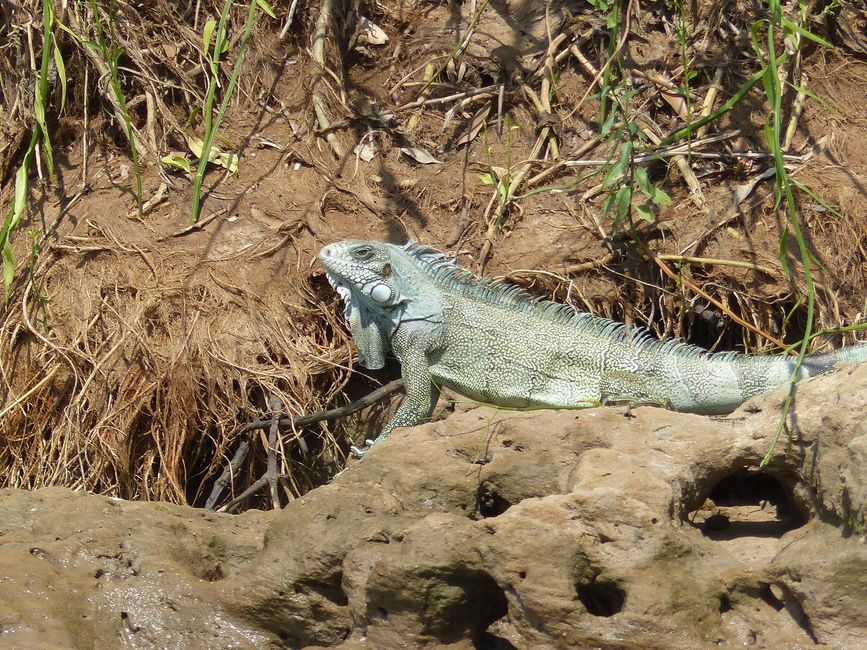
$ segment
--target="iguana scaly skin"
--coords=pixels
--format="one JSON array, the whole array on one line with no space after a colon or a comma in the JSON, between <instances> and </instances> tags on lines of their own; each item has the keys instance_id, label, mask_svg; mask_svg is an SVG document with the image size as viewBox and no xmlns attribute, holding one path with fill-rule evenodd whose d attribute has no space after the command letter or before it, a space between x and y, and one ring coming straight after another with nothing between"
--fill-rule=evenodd
<instances>
[{"instance_id":1,"label":"iguana scaly skin","mask_svg":"<svg viewBox=\"0 0 867 650\"><path fill-rule=\"evenodd\" d=\"M581 408L607 403L654 404L680 411L707 414L729 413L751 396L788 384L795 370L795 357L762 357L729 352L710 353L698 347L669 340L655 340L643 329L627 330L624 325L553 302L534 298L519 287L474 276L429 247L409 244L400 246L372 241L346 240L323 247L318 256L331 283L345 302L345 313L358 349L359 363L370 369L381 368L390 349L400 359L406 392L405 400L371 446L384 439L395 428L428 421L443 385L473 400L511 408ZM843 349L806 357L796 375L798 380L832 371L839 364L867 361L867 342Z\"/></svg>"}]
</instances>

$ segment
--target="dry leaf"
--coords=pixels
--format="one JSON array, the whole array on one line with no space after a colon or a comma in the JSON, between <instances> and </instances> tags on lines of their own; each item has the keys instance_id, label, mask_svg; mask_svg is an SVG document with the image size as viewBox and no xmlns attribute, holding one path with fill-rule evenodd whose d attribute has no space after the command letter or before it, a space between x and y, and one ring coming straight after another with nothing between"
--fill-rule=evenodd
<instances>
[{"instance_id":1,"label":"dry leaf","mask_svg":"<svg viewBox=\"0 0 867 650\"><path fill-rule=\"evenodd\" d=\"M684 97L677 93L675 85L668 76L655 72L649 72L646 75L656 86L663 100L670 105L681 120L687 121L689 116L688 107Z\"/></svg>"},{"instance_id":2,"label":"dry leaf","mask_svg":"<svg viewBox=\"0 0 867 650\"><path fill-rule=\"evenodd\" d=\"M353 151L359 158L366 162L370 162L375 157L378 152L378 150L374 143L371 139L368 139L363 142L358 144Z\"/></svg>"},{"instance_id":3,"label":"dry leaf","mask_svg":"<svg viewBox=\"0 0 867 650\"><path fill-rule=\"evenodd\" d=\"M382 45L388 42L388 38L384 30L364 16L359 17L357 42L360 44Z\"/></svg>"},{"instance_id":4,"label":"dry leaf","mask_svg":"<svg viewBox=\"0 0 867 650\"><path fill-rule=\"evenodd\" d=\"M468 129L456 142L456 146L469 143L476 137L484 126L491 109L491 104L487 103L474 115L472 120Z\"/></svg>"},{"instance_id":5,"label":"dry leaf","mask_svg":"<svg viewBox=\"0 0 867 650\"><path fill-rule=\"evenodd\" d=\"M747 182L736 187L732 195L734 206L737 208L754 190L757 184L764 179L769 178L775 175L775 169L771 167Z\"/></svg>"},{"instance_id":6,"label":"dry leaf","mask_svg":"<svg viewBox=\"0 0 867 650\"><path fill-rule=\"evenodd\" d=\"M414 147L401 147L400 151L413 159L417 162L423 164L428 164L441 163L441 161L432 156L430 153L423 149Z\"/></svg>"}]
</instances>

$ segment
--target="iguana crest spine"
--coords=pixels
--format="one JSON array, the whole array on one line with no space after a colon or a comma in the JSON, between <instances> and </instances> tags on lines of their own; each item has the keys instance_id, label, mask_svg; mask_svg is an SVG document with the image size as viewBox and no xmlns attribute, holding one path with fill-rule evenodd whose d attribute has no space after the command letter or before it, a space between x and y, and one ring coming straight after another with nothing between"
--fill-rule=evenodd
<instances>
[{"instance_id":1,"label":"iguana crest spine","mask_svg":"<svg viewBox=\"0 0 867 650\"><path fill-rule=\"evenodd\" d=\"M739 354L735 352L723 352L711 353L701 347L671 339L659 339L643 326L629 326L586 312L581 312L570 305L554 302L531 294L521 287L499 280L477 276L434 248L411 241L401 247L436 284L470 298L530 313L551 322L568 323L588 330L603 337L615 337L627 343L643 348L651 347L662 353L688 357L724 360Z\"/></svg>"}]
</instances>

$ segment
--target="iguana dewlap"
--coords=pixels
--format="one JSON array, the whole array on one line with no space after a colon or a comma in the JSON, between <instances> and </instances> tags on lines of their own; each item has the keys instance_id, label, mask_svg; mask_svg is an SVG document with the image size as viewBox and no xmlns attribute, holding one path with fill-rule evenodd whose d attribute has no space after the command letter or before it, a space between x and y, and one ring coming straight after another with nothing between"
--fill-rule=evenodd
<instances>
[{"instance_id":1,"label":"iguana dewlap","mask_svg":"<svg viewBox=\"0 0 867 650\"><path fill-rule=\"evenodd\" d=\"M711 353L692 345L652 338L645 329L628 329L622 324L531 296L520 287L477 277L429 247L409 244L401 246L372 241L346 240L323 247L318 256L331 283L345 302L345 315L358 348L359 363L370 369L382 368L390 350L399 358L406 391L404 402L371 445L383 440L394 428L427 422L443 385L473 400L510 408L582 408L608 403L654 404L680 411L707 414L729 413L751 396L788 384L796 370L796 358L789 356L766 357L729 352ZM833 371L837 364L867 362L867 342L847 348L806 357L794 377L798 380Z\"/></svg>"}]
</instances>

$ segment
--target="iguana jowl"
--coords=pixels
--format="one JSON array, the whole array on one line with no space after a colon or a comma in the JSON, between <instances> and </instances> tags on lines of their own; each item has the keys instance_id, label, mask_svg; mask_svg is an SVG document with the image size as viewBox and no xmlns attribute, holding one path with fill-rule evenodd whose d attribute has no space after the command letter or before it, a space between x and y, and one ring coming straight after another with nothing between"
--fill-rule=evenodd
<instances>
[{"instance_id":1,"label":"iguana jowl","mask_svg":"<svg viewBox=\"0 0 867 650\"><path fill-rule=\"evenodd\" d=\"M569 306L534 298L519 287L475 276L430 247L409 244L401 246L372 241L346 240L323 247L318 256L331 283L343 299L361 365L371 369L381 368L390 349L401 363L407 398L371 445L383 440L393 429L428 421L443 385L473 400L513 408L541 407L562 408L588 407L610 402L654 404L680 411L707 414L728 413L750 397L789 383L797 361L790 356L764 357L730 352L710 353L700 348L670 340L655 340L642 328L627 330L623 324L575 310ZM805 357L796 377L800 380L834 370L837 364L867 362L867 342L846 348Z\"/></svg>"}]
</instances>

